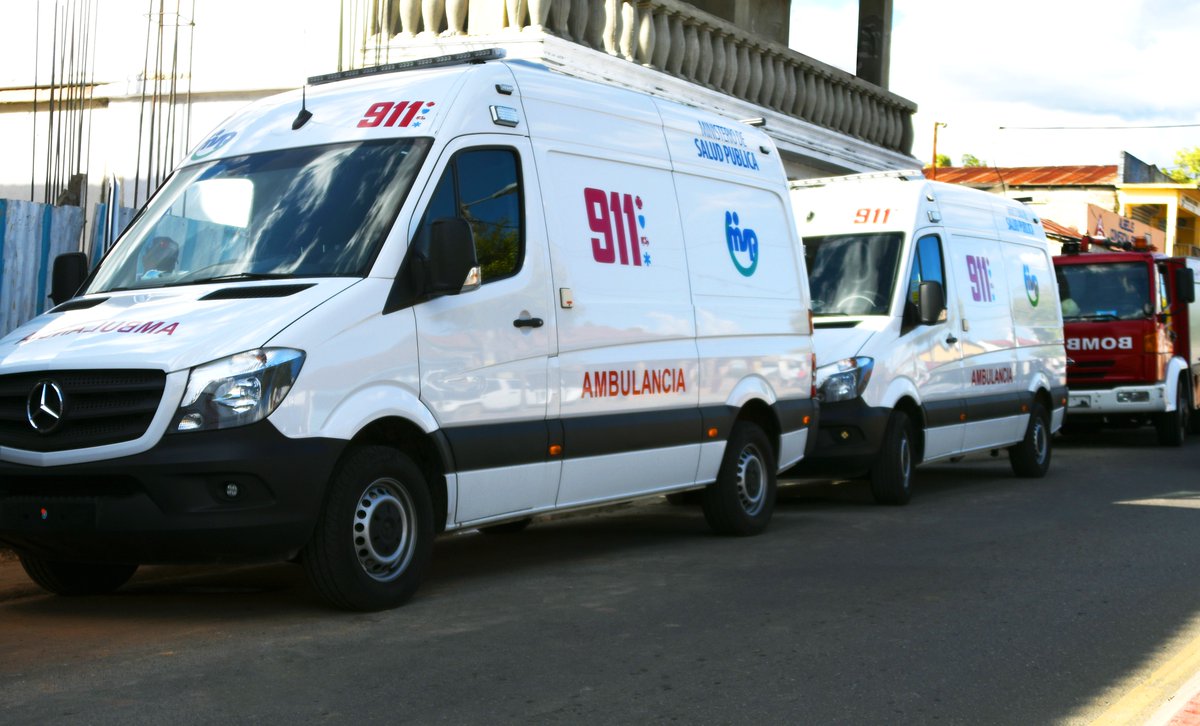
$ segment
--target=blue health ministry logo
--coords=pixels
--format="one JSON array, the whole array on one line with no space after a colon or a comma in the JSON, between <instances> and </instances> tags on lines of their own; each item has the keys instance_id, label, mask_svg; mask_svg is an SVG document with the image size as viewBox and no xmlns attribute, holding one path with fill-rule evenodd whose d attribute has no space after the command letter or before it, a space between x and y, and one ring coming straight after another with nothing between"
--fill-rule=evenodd
<instances>
[{"instance_id":1,"label":"blue health ministry logo","mask_svg":"<svg viewBox=\"0 0 1200 726\"><path fill-rule=\"evenodd\" d=\"M199 147L193 154L191 160L199 160L208 157L225 146L236 136L236 132L225 132L223 129L216 132Z\"/></svg>"},{"instance_id":2,"label":"blue health ministry logo","mask_svg":"<svg viewBox=\"0 0 1200 726\"><path fill-rule=\"evenodd\" d=\"M1034 308L1038 305L1040 298L1040 289L1038 283L1037 277L1033 274L1028 265L1023 265L1023 275L1026 293L1030 303Z\"/></svg>"},{"instance_id":3,"label":"blue health ministry logo","mask_svg":"<svg viewBox=\"0 0 1200 726\"><path fill-rule=\"evenodd\" d=\"M739 229L739 218L737 212L725 211L725 233L729 253L734 265L740 274L746 277L752 276L756 269L759 257L759 245L757 235L751 228Z\"/></svg>"}]
</instances>

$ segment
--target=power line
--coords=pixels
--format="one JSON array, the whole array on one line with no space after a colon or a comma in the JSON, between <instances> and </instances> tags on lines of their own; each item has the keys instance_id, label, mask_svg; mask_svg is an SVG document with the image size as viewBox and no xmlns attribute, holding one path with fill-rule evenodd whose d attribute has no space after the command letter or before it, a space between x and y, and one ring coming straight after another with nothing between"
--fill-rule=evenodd
<instances>
[{"instance_id":1,"label":"power line","mask_svg":"<svg viewBox=\"0 0 1200 726\"><path fill-rule=\"evenodd\" d=\"M1191 124L1153 125L1131 126L1000 126L998 130L1137 130L1144 129L1148 130L1159 129L1182 128L1195 128L1200 127L1200 123L1193 123Z\"/></svg>"}]
</instances>

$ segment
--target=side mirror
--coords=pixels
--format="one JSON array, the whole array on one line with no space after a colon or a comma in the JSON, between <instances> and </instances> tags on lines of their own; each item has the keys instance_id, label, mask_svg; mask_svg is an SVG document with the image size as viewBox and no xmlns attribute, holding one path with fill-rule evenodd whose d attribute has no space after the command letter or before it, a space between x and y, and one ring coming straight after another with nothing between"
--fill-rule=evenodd
<instances>
[{"instance_id":1,"label":"side mirror","mask_svg":"<svg viewBox=\"0 0 1200 726\"><path fill-rule=\"evenodd\" d=\"M467 221L461 218L441 218L433 221L430 228L429 247L426 253L424 292L427 296L455 295L477 289L480 285L480 274L471 227Z\"/></svg>"},{"instance_id":2,"label":"side mirror","mask_svg":"<svg viewBox=\"0 0 1200 726\"><path fill-rule=\"evenodd\" d=\"M63 253L56 257L52 267L50 300L56 305L60 304L74 297L88 276L88 259L86 254L82 252Z\"/></svg>"},{"instance_id":3,"label":"side mirror","mask_svg":"<svg viewBox=\"0 0 1200 726\"><path fill-rule=\"evenodd\" d=\"M1182 267L1175 270L1175 287L1179 301L1180 302L1189 304L1195 302L1195 280L1194 271L1190 268L1186 267Z\"/></svg>"},{"instance_id":4,"label":"side mirror","mask_svg":"<svg viewBox=\"0 0 1200 726\"><path fill-rule=\"evenodd\" d=\"M934 281L922 281L919 287L918 316L920 324L927 325L936 324L940 320L942 313L945 309L945 300L944 293L941 283Z\"/></svg>"}]
</instances>

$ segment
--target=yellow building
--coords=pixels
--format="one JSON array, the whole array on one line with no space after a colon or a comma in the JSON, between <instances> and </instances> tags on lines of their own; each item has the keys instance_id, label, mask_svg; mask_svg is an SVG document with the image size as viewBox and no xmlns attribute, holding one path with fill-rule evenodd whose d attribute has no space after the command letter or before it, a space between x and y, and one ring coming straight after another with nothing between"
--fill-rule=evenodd
<instances>
[{"instance_id":1,"label":"yellow building","mask_svg":"<svg viewBox=\"0 0 1200 726\"><path fill-rule=\"evenodd\" d=\"M1197 226L1200 221L1200 185L1194 182L1190 184L1168 183L1120 183L1116 185L1117 200L1121 216L1143 222L1166 233L1166 249L1172 255L1200 257L1200 238L1197 234Z\"/></svg>"}]
</instances>

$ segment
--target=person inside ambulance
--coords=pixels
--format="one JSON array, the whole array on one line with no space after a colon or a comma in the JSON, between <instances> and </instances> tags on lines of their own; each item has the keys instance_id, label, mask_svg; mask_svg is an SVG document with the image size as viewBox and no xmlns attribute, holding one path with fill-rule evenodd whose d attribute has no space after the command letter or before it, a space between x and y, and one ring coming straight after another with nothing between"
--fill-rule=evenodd
<instances>
[{"instance_id":1,"label":"person inside ambulance","mask_svg":"<svg viewBox=\"0 0 1200 726\"><path fill-rule=\"evenodd\" d=\"M140 257L140 279L149 280L157 278L175 271L179 256L179 245L169 237L163 236L156 236L146 243Z\"/></svg>"}]
</instances>

